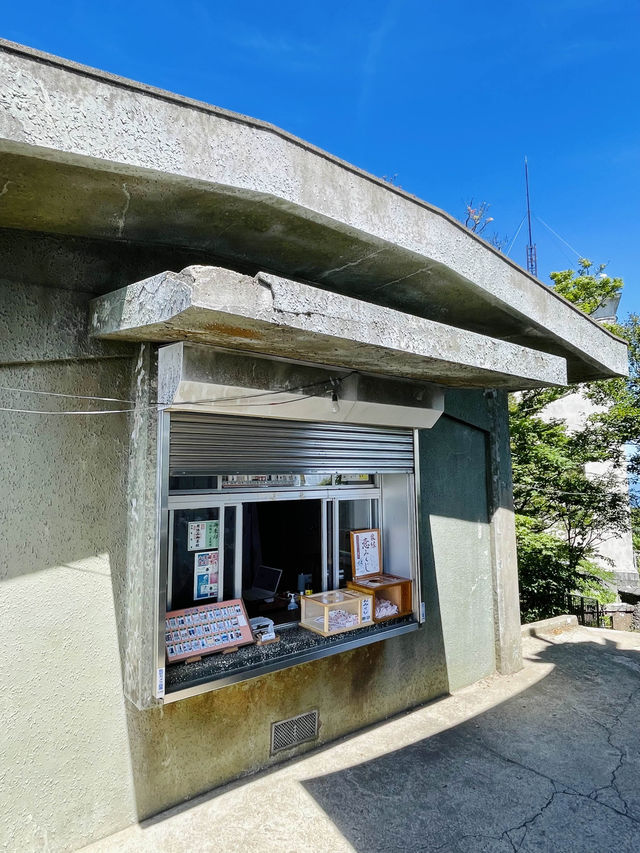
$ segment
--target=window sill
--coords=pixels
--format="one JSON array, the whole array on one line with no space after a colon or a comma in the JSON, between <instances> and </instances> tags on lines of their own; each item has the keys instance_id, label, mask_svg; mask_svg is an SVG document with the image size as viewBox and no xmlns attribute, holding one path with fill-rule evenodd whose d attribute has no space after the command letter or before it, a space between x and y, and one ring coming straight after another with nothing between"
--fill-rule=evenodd
<instances>
[{"instance_id":1,"label":"window sill","mask_svg":"<svg viewBox=\"0 0 640 853\"><path fill-rule=\"evenodd\" d=\"M213 654L196 663L171 665L166 671L166 690L163 703L169 703L210 691L306 662L318 659L417 630L419 626L412 616L325 638L299 627L279 631L280 642L263 646L252 645L242 647L231 655Z\"/></svg>"}]
</instances>

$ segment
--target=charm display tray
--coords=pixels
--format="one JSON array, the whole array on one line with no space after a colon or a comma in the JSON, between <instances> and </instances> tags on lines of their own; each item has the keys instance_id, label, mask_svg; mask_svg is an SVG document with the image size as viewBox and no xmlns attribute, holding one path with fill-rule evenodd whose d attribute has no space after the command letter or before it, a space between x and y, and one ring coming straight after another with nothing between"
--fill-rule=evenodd
<instances>
[{"instance_id":1,"label":"charm display tray","mask_svg":"<svg viewBox=\"0 0 640 853\"><path fill-rule=\"evenodd\" d=\"M165 621L165 634L166 654L168 663L183 661L187 659L207 655L254 642L251 630L242 599L236 599L168 612Z\"/></svg>"}]
</instances>

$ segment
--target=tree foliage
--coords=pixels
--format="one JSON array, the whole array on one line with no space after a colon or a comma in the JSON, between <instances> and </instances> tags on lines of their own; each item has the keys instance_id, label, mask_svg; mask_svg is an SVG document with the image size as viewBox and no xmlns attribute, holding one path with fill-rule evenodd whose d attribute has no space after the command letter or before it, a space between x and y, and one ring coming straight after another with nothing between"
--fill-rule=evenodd
<instances>
[{"instance_id":1,"label":"tree foliage","mask_svg":"<svg viewBox=\"0 0 640 853\"><path fill-rule=\"evenodd\" d=\"M579 307L587 314L591 314L606 303L610 299L620 294L623 285L622 278L612 278L605 274L606 264L600 264L594 272L594 266L590 260L581 257L578 262L578 271L568 270L550 273L550 277L554 283L554 289L560 294Z\"/></svg>"},{"instance_id":2,"label":"tree foliage","mask_svg":"<svg viewBox=\"0 0 640 853\"><path fill-rule=\"evenodd\" d=\"M631 506L631 524L633 544L634 551L640 552L640 508L637 506Z\"/></svg>"},{"instance_id":3,"label":"tree foliage","mask_svg":"<svg viewBox=\"0 0 640 853\"><path fill-rule=\"evenodd\" d=\"M610 576L593 561L599 543L608 535L615 535L626 527L628 516L627 500L617 486L614 472L588 476L584 467L591 462L610 461L597 439L596 431L588 424L582 429L571 433L563 421L550 418L545 414L545 407L564 393L553 390L524 392L512 398L510 406L514 491L522 615L528 621L564 612L566 595L578 592L603 600L613 600L604 583Z\"/></svg>"},{"instance_id":4,"label":"tree foliage","mask_svg":"<svg viewBox=\"0 0 640 853\"><path fill-rule=\"evenodd\" d=\"M610 329L628 340L630 345L630 378L600 381L591 386L526 391L512 397L510 404L514 490L522 614L526 622L563 612L566 594L579 593L610 601L614 597L605 582L613 577L594 562L600 544L608 537L617 535L629 526L628 498L620 491L618 470L623 462L622 449L625 444L637 442L640 435L640 389L638 385L638 368L640 364L640 322L633 316L625 324ZM590 262L583 258L577 271L568 270L551 274L555 288L576 305L591 312L619 293L623 285L621 279L604 275L604 265L594 270ZM550 403L579 391L597 407L580 428L571 431L564 421L551 417ZM587 472L587 465L605 461L599 473ZM637 452L631 466L639 466Z\"/></svg>"},{"instance_id":5,"label":"tree foliage","mask_svg":"<svg viewBox=\"0 0 640 853\"><path fill-rule=\"evenodd\" d=\"M640 316L631 313L624 323L607 327L613 332L627 341L629 361L629 377L598 381L585 388L585 396L602 409L590 417L593 427L598 429L599 439L610 453L614 453L616 447L626 446L628 471L632 478L640 477ZM632 484L632 500L635 506L640 505L640 497L635 491Z\"/></svg>"},{"instance_id":6,"label":"tree foliage","mask_svg":"<svg viewBox=\"0 0 640 853\"><path fill-rule=\"evenodd\" d=\"M581 560L575 568L571 566L571 554L566 542L560 537L538 530L534 519L527 516L516 516L516 533L517 537L521 611L523 620L529 622L566 613L566 595L573 593L594 596L603 603L615 598L603 584L608 578L608 573L588 559Z\"/></svg>"}]
</instances>

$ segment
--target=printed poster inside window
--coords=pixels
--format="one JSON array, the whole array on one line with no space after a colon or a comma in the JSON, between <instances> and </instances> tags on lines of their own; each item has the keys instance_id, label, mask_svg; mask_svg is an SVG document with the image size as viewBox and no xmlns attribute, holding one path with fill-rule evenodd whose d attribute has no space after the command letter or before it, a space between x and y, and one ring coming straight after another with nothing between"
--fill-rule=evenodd
<instances>
[{"instance_id":1,"label":"printed poster inside window","mask_svg":"<svg viewBox=\"0 0 640 853\"><path fill-rule=\"evenodd\" d=\"M354 578L363 577L370 575L379 574L382 570L380 543L380 529L367 529L351 532L352 573Z\"/></svg>"},{"instance_id":2,"label":"printed poster inside window","mask_svg":"<svg viewBox=\"0 0 640 853\"><path fill-rule=\"evenodd\" d=\"M194 600L199 600L206 599L218 596L219 570L219 553L216 549L215 551L206 551L195 554L194 575Z\"/></svg>"}]
</instances>

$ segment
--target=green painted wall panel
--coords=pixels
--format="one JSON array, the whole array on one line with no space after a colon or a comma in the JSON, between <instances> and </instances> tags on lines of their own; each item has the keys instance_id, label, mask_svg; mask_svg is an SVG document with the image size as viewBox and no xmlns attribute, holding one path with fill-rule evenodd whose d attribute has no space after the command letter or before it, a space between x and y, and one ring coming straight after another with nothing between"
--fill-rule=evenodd
<instances>
[{"instance_id":1,"label":"green painted wall panel","mask_svg":"<svg viewBox=\"0 0 640 853\"><path fill-rule=\"evenodd\" d=\"M434 428L421 434L422 509L421 528L425 574L432 574L437 591L436 598L442 625L442 635L450 689L455 689L471 683L491 673L495 668L491 550L487 484L486 432L453 420L444 415Z\"/></svg>"}]
</instances>

